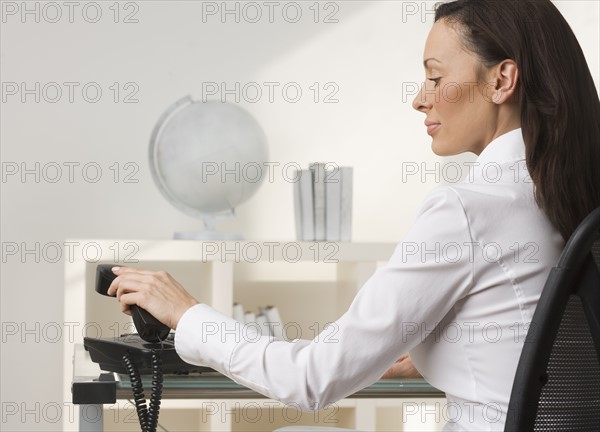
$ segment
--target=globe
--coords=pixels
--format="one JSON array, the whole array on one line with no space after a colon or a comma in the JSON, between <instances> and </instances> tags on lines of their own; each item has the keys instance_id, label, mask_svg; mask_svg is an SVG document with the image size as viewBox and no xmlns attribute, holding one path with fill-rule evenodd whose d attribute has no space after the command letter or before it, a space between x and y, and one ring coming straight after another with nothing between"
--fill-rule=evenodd
<instances>
[{"instance_id":1,"label":"globe","mask_svg":"<svg viewBox=\"0 0 600 432\"><path fill-rule=\"evenodd\" d=\"M242 234L219 232L215 228L216 220L234 216L236 207L250 198L258 189L262 183L268 157L267 139L258 122L246 111L237 105L216 101L197 102L188 96L176 102L160 117L152 133L149 150L150 166L154 181L165 198L175 207L186 214L203 219L205 227L204 231L193 233L175 233L175 238L200 239L242 239Z\"/></svg>"}]
</instances>

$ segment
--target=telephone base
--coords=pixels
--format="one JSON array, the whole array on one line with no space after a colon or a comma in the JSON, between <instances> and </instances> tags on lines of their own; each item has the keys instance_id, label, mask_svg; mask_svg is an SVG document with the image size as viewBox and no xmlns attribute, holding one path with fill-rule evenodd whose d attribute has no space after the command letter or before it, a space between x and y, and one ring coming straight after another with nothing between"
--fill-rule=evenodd
<instances>
[{"instance_id":1,"label":"telephone base","mask_svg":"<svg viewBox=\"0 0 600 432\"><path fill-rule=\"evenodd\" d=\"M128 353L142 375L152 373L152 350L159 352L162 360L162 369L164 374L183 374L209 372L215 372L210 368L188 364L181 359L176 352L174 341L174 333L170 333L166 340L161 343L150 343L143 340L139 335L135 334L124 334L119 337L111 338L84 338L84 347L89 353L92 361L99 364L100 368L105 371L126 374L127 370L122 362L123 356Z\"/></svg>"}]
</instances>

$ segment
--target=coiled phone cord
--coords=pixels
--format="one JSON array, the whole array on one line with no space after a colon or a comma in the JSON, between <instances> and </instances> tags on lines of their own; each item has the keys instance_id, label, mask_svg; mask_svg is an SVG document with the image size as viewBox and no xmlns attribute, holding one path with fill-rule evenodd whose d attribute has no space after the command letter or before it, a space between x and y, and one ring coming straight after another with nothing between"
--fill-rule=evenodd
<instances>
[{"instance_id":1,"label":"coiled phone cord","mask_svg":"<svg viewBox=\"0 0 600 432\"><path fill-rule=\"evenodd\" d=\"M159 352L152 350L152 391L149 406L147 408L143 386L138 369L128 353L124 355L122 361L125 366L129 376L134 398L137 413L142 432L156 432L158 421L163 384L162 361Z\"/></svg>"},{"instance_id":2,"label":"coiled phone cord","mask_svg":"<svg viewBox=\"0 0 600 432\"><path fill-rule=\"evenodd\" d=\"M153 371L152 378L152 390L148 413L148 418L149 432L155 432L157 428L162 392L163 375L162 370L162 358L153 350L152 361L152 367Z\"/></svg>"}]
</instances>

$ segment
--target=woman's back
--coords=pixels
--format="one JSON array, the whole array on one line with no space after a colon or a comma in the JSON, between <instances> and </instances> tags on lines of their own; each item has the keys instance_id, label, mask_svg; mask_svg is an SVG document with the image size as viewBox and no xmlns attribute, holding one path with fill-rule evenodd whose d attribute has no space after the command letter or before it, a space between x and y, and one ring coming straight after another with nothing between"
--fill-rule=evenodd
<instances>
[{"instance_id":1,"label":"woman's back","mask_svg":"<svg viewBox=\"0 0 600 432\"><path fill-rule=\"evenodd\" d=\"M472 243L470 252L462 245L462 253L470 253L472 260L458 262L449 245L440 244L441 257L451 264L471 265L472 284L466 295L458 300L437 327L428 335L419 329L425 340L410 351L413 362L422 375L433 385L447 393L447 406L442 407L443 420L448 421L447 430L503 430L512 384L525 336L550 268L556 264L564 243L561 236L535 204L532 184L525 166L524 145L520 129L516 129L494 140L481 154L465 181L450 188L457 196L460 207L455 208L456 220L447 220L447 224L456 224L462 217L468 227ZM453 289L441 285L439 289Z\"/></svg>"}]
</instances>

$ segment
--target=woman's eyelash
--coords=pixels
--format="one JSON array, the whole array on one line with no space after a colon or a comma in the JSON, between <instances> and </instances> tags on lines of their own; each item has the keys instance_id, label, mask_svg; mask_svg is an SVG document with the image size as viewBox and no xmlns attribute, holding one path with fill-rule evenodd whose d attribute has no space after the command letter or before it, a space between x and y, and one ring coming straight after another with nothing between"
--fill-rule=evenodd
<instances>
[{"instance_id":1,"label":"woman's eyelash","mask_svg":"<svg viewBox=\"0 0 600 432\"><path fill-rule=\"evenodd\" d=\"M442 78L440 77L436 78L429 78L428 80L435 82L435 86L436 88L438 84L440 79Z\"/></svg>"}]
</instances>

